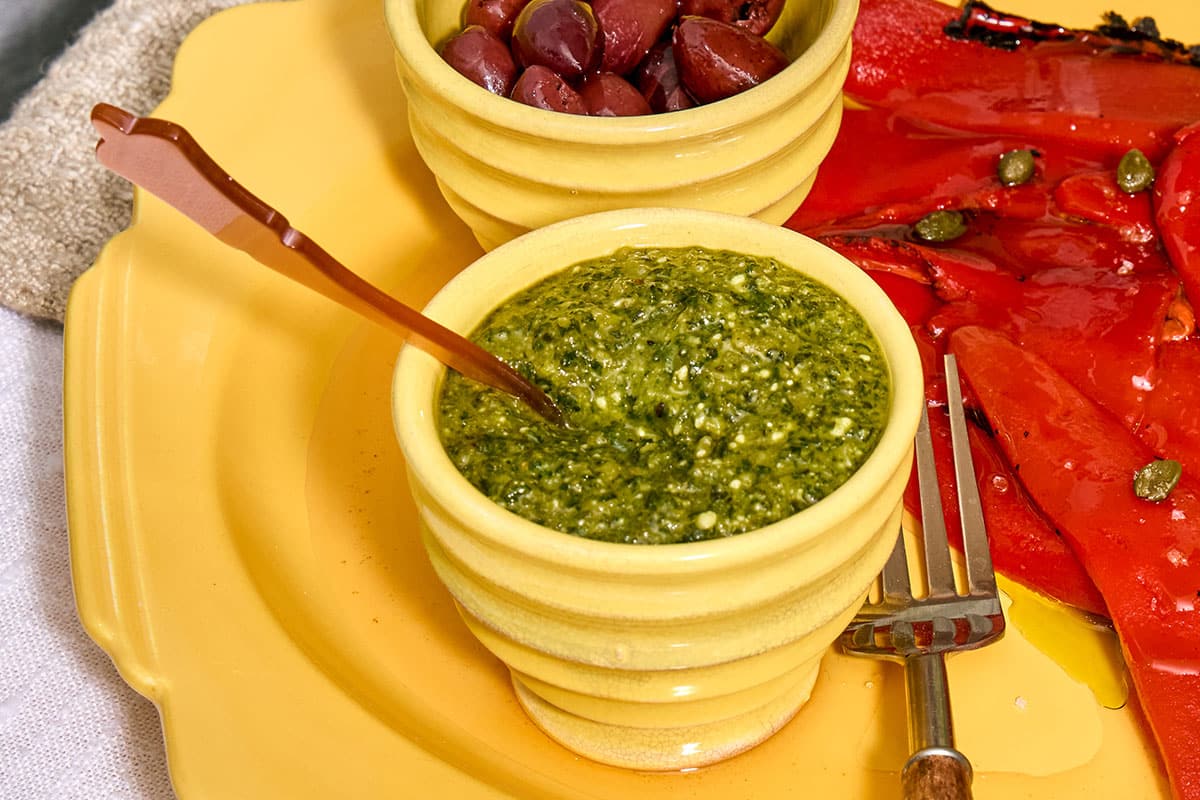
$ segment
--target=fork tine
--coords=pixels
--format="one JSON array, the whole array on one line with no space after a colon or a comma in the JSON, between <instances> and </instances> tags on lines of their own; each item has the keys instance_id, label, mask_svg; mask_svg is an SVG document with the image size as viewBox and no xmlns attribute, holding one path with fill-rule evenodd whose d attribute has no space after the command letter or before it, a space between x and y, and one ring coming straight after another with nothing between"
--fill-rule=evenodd
<instances>
[{"instance_id":1,"label":"fork tine","mask_svg":"<svg viewBox=\"0 0 1200 800\"><path fill-rule=\"evenodd\" d=\"M945 597L957 594L947 537L941 498L934 460L927 408L923 408L916 439L916 457L922 514L921 522L924 557L930 597Z\"/></svg>"},{"instance_id":2,"label":"fork tine","mask_svg":"<svg viewBox=\"0 0 1200 800\"><path fill-rule=\"evenodd\" d=\"M912 599L904 534L902 528L898 533L896 543L880 574L883 602L907 602Z\"/></svg>"},{"instance_id":3,"label":"fork tine","mask_svg":"<svg viewBox=\"0 0 1200 800\"><path fill-rule=\"evenodd\" d=\"M970 593L985 593L994 595L997 589L979 493L972 461L956 361L954 355L946 354L945 359L948 404L959 508L963 535L968 587Z\"/></svg>"}]
</instances>

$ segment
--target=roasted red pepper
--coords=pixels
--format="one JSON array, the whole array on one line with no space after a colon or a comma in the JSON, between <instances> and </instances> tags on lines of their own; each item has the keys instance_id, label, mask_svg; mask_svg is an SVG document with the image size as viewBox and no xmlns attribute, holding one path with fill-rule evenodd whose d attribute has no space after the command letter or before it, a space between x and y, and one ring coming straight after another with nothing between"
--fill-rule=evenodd
<instances>
[{"instance_id":1,"label":"roasted red pepper","mask_svg":"<svg viewBox=\"0 0 1200 800\"><path fill-rule=\"evenodd\" d=\"M1197 206L1200 201L1200 122L1178 132L1176 144L1159 168L1154 188L1155 218L1168 254L1184 285L1186 293L1194 306L1200 306L1200 210Z\"/></svg>"},{"instance_id":2,"label":"roasted red pepper","mask_svg":"<svg viewBox=\"0 0 1200 800\"><path fill-rule=\"evenodd\" d=\"M1170 268L1154 246L1132 241L1119 230L1129 213L1111 213L1103 201L1110 195L1088 191L1072 208L1076 215L1114 221L1110 226L1066 222L1050 197L1054 183L1076 172L1095 173L1099 162L1051 154L1038 159L1038 176L1029 186L1003 188L995 175L997 157L1018 143L957 136L931 136L903 124L889 125L886 112L848 111L842 131L809 199L787 224L813 234L863 268L883 287L912 326L926 363L931 399L941 395L937 337L959 324L992 324L1022 334L1077 366L1080 377L1097 377L1116 393L1129 392L1131 406L1144 393L1129 377L1143 377L1153 366L1158 317L1172 289L1170 279L1155 280L1153 292L1117 272L1165 274ZM1037 591L1092 612L1104 609L1081 566L1042 517L1022 503L1019 486L1009 495L984 485L985 514L993 523L993 550L999 571ZM912 242L910 222L927 211L944 205L993 209L974 216L969 235L943 246ZM889 161L906 165L900 173L911 184L900 184L863 169L862 150L867 148ZM1099 337L1101 351L1081 359L1068 343ZM1044 286L1028 278L1042 272L1052 277ZM1025 196L1021 203L1003 202L1004 195ZM1097 277L1109 284L1094 290L1088 283ZM980 464L995 461L980 453ZM1094 371L1097 359L1106 368Z\"/></svg>"},{"instance_id":3,"label":"roasted red pepper","mask_svg":"<svg viewBox=\"0 0 1200 800\"><path fill-rule=\"evenodd\" d=\"M845 89L851 97L868 105L885 107L928 127L1033 137L1046 144L1057 143L1082 151L1113 156L1137 147L1155 161L1166 153L1175 130L1200 118L1200 69L1180 65L1169 54L1090 32L1061 29L1055 36L1042 36L1031 30L1006 42L985 42L970 37L969 25L959 25L959 39L945 33L965 15L935 0L862 0L853 39L854 59Z\"/></svg>"},{"instance_id":4,"label":"roasted red pepper","mask_svg":"<svg viewBox=\"0 0 1200 800\"><path fill-rule=\"evenodd\" d=\"M995 563L1001 572L1075 606L1112 614L1176 797L1200 800L1200 463L1200 405L1192 399L1200 372L1200 339L1195 334L1194 308L1200 295L1200 52L1157 37L1152 22L1125 24L1113 15L1096 31L1073 30L1005 15L970 0L961 12L934 0L861 0L847 93L869 109L846 111L842 129L808 199L787 223L840 251L875 277L909 320L927 369L927 397L936 408L944 390L935 355L951 343L997 436L975 429L972 443ZM1184 478L1167 500L1157 505L1132 496L1132 473L1157 455L1184 463ZM1148 155L1159 171L1153 192L1126 193L1113 180L1117 162L1133 146ZM934 244L915 235L915 224L925 213L954 209L967 216L966 234ZM1036 170L1028 184L1003 186L994 171L1000 154L1013 149L1033 150Z\"/></svg>"},{"instance_id":5,"label":"roasted red pepper","mask_svg":"<svg viewBox=\"0 0 1200 800\"><path fill-rule=\"evenodd\" d=\"M906 240L907 226L883 225L861 231L820 234L820 228L810 232L869 272L888 272L917 283L930 282L943 305L926 309L924 320L936 338L961 325L995 326L1042 355L1103 406L1124 419L1131 429L1146 419L1145 403L1155 384L1156 355L1168 309L1176 298L1179 282L1155 247L1126 242L1111 228L1049 220L1033 222L978 215L971 220L972 233L944 245L921 244ZM890 283L884 289L913 291L903 283ZM839 230L839 222L824 228ZM1170 413L1161 404L1158 413ZM1070 345L1086 342L1084 349Z\"/></svg>"},{"instance_id":6,"label":"roasted red pepper","mask_svg":"<svg viewBox=\"0 0 1200 800\"><path fill-rule=\"evenodd\" d=\"M953 333L950 347L996 435L997 441L1039 507L1051 519L1083 563L1102 594L1120 638L1143 711L1157 741L1175 797L1184 800L1200 799L1200 615L1200 482L1187 473L1164 501L1156 503L1134 496L1134 473L1156 458L1153 451L1129 432L1126 426L1086 398L1048 364L995 331L969 326Z\"/></svg>"},{"instance_id":7,"label":"roasted red pepper","mask_svg":"<svg viewBox=\"0 0 1200 800\"><path fill-rule=\"evenodd\" d=\"M1055 529L1036 508L988 435L974 425L968 425L968 434L995 569L1024 586L1080 609L1101 616L1108 616L1104 600L1074 554ZM962 540L949 427L946 415L931 408L929 418L938 475L943 476L940 486L948 533L954 546L962 550ZM919 499L906 497L909 508L919 508Z\"/></svg>"},{"instance_id":8,"label":"roasted red pepper","mask_svg":"<svg viewBox=\"0 0 1200 800\"><path fill-rule=\"evenodd\" d=\"M1126 193L1117 186L1114 169L1100 171L1081 172L1066 178L1054 189L1053 198L1060 214L1116 228L1123 239L1136 243L1150 243L1157 239L1150 197L1146 192Z\"/></svg>"},{"instance_id":9,"label":"roasted red pepper","mask_svg":"<svg viewBox=\"0 0 1200 800\"><path fill-rule=\"evenodd\" d=\"M1200 339L1194 337L1160 345L1158 352L1159 359L1154 391L1150 394L1145 415L1134 432L1160 456L1180 461L1185 471L1193 475L1200 475L1200 405L1197 401L1196 392L1200 382Z\"/></svg>"},{"instance_id":10,"label":"roasted red pepper","mask_svg":"<svg viewBox=\"0 0 1200 800\"><path fill-rule=\"evenodd\" d=\"M910 325L919 327L925 323L941 304L928 282L900 275L890 271L880 271L867 268L867 273L883 289L901 314Z\"/></svg>"},{"instance_id":11,"label":"roasted red pepper","mask_svg":"<svg viewBox=\"0 0 1200 800\"><path fill-rule=\"evenodd\" d=\"M996 161L1004 151L1031 148L1029 140L965 135L961 133L933 134L900 120L888 109L846 109L836 142L821 166L813 190L785 225L796 230L811 230L834 220L845 220L865 215L877 222L909 222L937 208L988 208L1013 216L1040 216L1046 212L1045 188L1027 194L1002 187L996 176ZM1039 158L1037 185L1056 180L1085 164L1099 167L1098 162L1071 157Z\"/></svg>"}]
</instances>

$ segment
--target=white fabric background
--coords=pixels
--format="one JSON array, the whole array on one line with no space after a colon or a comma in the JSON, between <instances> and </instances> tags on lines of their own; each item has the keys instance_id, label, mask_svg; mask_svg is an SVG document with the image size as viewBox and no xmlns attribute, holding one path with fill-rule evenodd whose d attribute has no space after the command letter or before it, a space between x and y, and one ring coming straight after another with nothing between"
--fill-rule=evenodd
<instances>
[{"instance_id":1,"label":"white fabric background","mask_svg":"<svg viewBox=\"0 0 1200 800\"><path fill-rule=\"evenodd\" d=\"M107 655L87 637L76 615L70 577L63 479L62 434L62 327L0 309L0 799L9 800L169 800L174 797L168 780L160 725L155 707L123 683Z\"/></svg>"}]
</instances>

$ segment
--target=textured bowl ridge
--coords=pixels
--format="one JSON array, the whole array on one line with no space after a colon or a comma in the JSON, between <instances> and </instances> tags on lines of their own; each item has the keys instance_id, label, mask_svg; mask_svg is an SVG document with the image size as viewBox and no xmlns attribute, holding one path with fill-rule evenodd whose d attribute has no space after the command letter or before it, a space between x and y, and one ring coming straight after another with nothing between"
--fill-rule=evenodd
<instances>
[{"instance_id":1,"label":"textured bowl ridge","mask_svg":"<svg viewBox=\"0 0 1200 800\"><path fill-rule=\"evenodd\" d=\"M407 97L410 126L416 147L455 213L467 223L486 250L528 230L582 214L633 207L686 207L755 217L778 225L787 218L807 193L820 163L832 145L842 118L841 91L850 61L850 39L858 0L790 0L769 37L794 59L784 71L748 92L708 105L672 113L626 118L594 118L544 111L490 94L461 76L441 60L433 47L458 28L461 4L452 0L386 0L387 16L396 51L397 69Z\"/></svg>"},{"instance_id":2,"label":"textured bowl ridge","mask_svg":"<svg viewBox=\"0 0 1200 800\"><path fill-rule=\"evenodd\" d=\"M437 438L435 403L444 369L421 351L403 349L394 377L394 415L430 561L475 637L509 668L519 701L536 723L558 742L596 761L645 770L683 769L712 763L755 745L787 722L810 696L822 656L855 612L894 544L922 398L920 361L906 324L871 279L831 250L784 228L741 217L682 209L632 209L567 220L524 235L487 254L448 284L426 311L454 329L469 331L500 301L557 269L625 246L681 246L691 244L775 257L832 287L859 309L882 344L892 381L892 406L886 428L872 455L849 480L821 502L777 523L727 539L663 546L635 546L583 539L544 528L500 508L474 489L454 468Z\"/></svg>"}]
</instances>

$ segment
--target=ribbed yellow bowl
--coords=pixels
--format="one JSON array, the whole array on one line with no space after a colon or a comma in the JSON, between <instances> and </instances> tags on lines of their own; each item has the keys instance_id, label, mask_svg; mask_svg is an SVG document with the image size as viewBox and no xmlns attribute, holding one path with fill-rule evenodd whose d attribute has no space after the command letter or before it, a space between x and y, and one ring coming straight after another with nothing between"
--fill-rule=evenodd
<instances>
[{"instance_id":1,"label":"ribbed yellow bowl","mask_svg":"<svg viewBox=\"0 0 1200 800\"><path fill-rule=\"evenodd\" d=\"M683 769L722 759L756 744L782 726L809 697L821 657L857 608L895 541L923 395L920 362L907 325L870 278L833 251L787 229L746 218L688 210L646 209L595 214L538 229L488 253L450 282L429 305L426 312L454 329L469 333L504 298L572 263L625 246L704 246L774 257L835 289L863 314L883 346L892 381L891 415L876 450L846 483L812 507L770 526L721 540L658 546L616 544L574 537L531 523L492 503L457 472L438 440L435 405L445 368L421 351L405 346L394 371L394 418L430 559L476 637L510 668L517 695L530 716L551 736L574 751L603 762L642 769Z\"/></svg>"},{"instance_id":2,"label":"ribbed yellow bowl","mask_svg":"<svg viewBox=\"0 0 1200 800\"><path fill-rule=\"evenodd\" d=\"M755 217L778 224L788 217L808 192L818 166L831 147L842 117L841 92L850 57L850 37L858 6L857 0L788 0L783 14L768 36L794 60L783 72L747 92L712 104L666 114L619 118L586 117L537 109L491 94L457 73L442 60L433 47L461 27L462 0L384 0L414 141L451 207L467 223L486 250L528 230L581 214L631 207L687 207Z\"/></svg>"}]
</instances>

